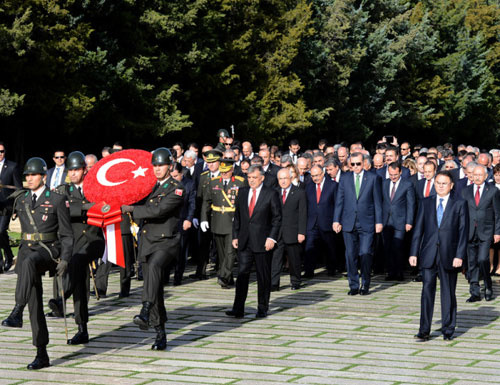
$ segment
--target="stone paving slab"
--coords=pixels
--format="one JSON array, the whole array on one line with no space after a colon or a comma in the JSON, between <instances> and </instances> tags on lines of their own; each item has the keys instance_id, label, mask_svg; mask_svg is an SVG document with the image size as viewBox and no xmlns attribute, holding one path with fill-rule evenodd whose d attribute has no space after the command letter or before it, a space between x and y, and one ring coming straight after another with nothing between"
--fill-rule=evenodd
<instances>
[{"instance_id":1,"label":"stone paving slab","mask_svg":"<svg viewBox=\"0 0 500 385\"><path fill-rule=\"evenodd\" d=\"M34 358L28 314L25 309L23 329L0 328L0 385L23 384L110 384L131 385L192 384L269 385L290 384L392 385L414 384L459 385L500 384L500 300L467 304L468 286L463 277L459 277L457 288L458 308L457 338L452 341L443 341L438 331L440 324L440 305L437 297L433 323L432 340L426 343L415 343L412 337L418 330L421 284L407 281L399 284L385 282L381 276L374 276L372 295L365 297L347 297L347 280L340 275L330 278L319 269L315 278L306 282L304 288L291 292L286 275L282 277L282 291L272 293L269 318L255 319L257 290L254 275L250 287L245 316L242 320L226 317L224 312L231 308L235 290L221 290L214 279L203 281L186 280L182 286L166 286L168 350L163 352L149 350L154 338L154 331L141 331L132 322L132 317L140 311L142 282L132 281L132 297L118 300L119 276L114 269L110 277L108 297L98 301L91 297L89 330L91 341L84 346L65 345L64 324L62 319L47 318L51 339L48 348L52 367L36 372L26 371L26 365ZM0 318L5 318L13 308L16 275L10 272L0 275ZM52 291L52 280L43 277L45 305ZM500 296L500 279L494 278L494 294ZM77 331L73 318L68 318L69 334ZM74 312L71 299L68 303L68 313Z\"/></svg>"}]
</instances>

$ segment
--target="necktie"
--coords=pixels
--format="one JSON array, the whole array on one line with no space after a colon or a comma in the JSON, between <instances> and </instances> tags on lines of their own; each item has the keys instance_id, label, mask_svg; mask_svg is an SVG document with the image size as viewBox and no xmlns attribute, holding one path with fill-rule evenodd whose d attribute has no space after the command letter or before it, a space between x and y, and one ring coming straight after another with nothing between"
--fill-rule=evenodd
<instances>
[{"instance_id":1,"label":"necktie","mask_svg":"<svg viewBox=\"0 0 500 385\"><path fill-rule=\"evenodd\" d=\"M60 169L59 167L56 167L56 173L55 178L53 182L53 188L55 188L59 185L59 181Z\"/></svg>"},{"instance_id":2,"label":"necktie","mask_svg":"<svg viewBox=\"0 0 500 385\"><path fill-rule=\"evenodd\" d=\"M223 186L224 192L227 192L228 181L225 180L223 183Z\"/></svg>"},{"instance_id":3,"label":"necktie","mask_svg":"<svg viewBox=\"0 0 500 385\"><path fill-rule=\"evenodd\" d=\"M360 198L359 197L360 185L360 174L356 174L355 190L356 194L356 199Z\"/></svg>"},{"instance_id":4,"label":"necktie","mask_svg":"<svg viewBox=\"0 0 500 385\"><path fill-rule=\"evenodd\" d=\"M249 208L249 217L251 217L253 213L254 207L255 209L256 197L256 189L252 189L252 197L250 201Z\"/></svg>"},{"instance_id":5,"label":"necktie","mask_svg":"<svg viewBox=\"0 0 500 385\"><path fill-rule=\"evenodd\" d=\"M157 182L152 192L153 193L155 193L158 189L160 186L160 182Z\"/></svg>"},{"instance_id":6,"label":"necktie","mask_svg":"<svg viewBox=\"0 0 500 385\"><path fill-rule=\"evenodd\" d=\"M32 196L32 200L31 205L32 209L34 209L36 202L37 198L36 194L33 194Z\"/></svg>"},{"instance_id":7,"label":"necktie","mask_svg":"<svg viewBox=\"0 0 500 385\"><path fill-rule=\"evenodd\" d=\"M286 200L286 189L283 189L282 200L283 204L285 204Z\"/></svg>"},{"instance_id":8,"label":"necktie","mask_svg":"<svg viewBox=\"0 0 500 385\"><path fill-rule=\"evenodd\" d=\"M477 187L475 196L475 200L476 206L478 206L480 201L480 187Z\"/></svg>"},{"instance_id":9,"label":"necktie","mask_svg":"<svg viewBox=\"0 0 500 385\"><path fill-rule=\"evenodd\" d=\"M78 187L78 190L81 196L83 197L83 195L82 188L80 187Z\"/></svg>"},{"instance_id":10,"label":"necktie","mask_svg":"<svg viewBox=\"0 0 500 385\"><path fill-rule=\"evenodd\" d=\"M321 194L321 189L320 184L317 184L316 195L317 203L318 205L320 200Z\"/></svg>"},{"instance_id":11,"label":"necktie","mask_svg":"<svg viewBox=\"0 0 500 385\"><path fill-rule=\"evenodd\" d=\"M392 192L391 190L390 198L391 202L393 200L395 195L396 189L396 183L393 183Z\"/></svg>"},{"instance_id":12,"label":"necktie","mask_svg":"<svg viewBox=\"0 0 500 385\"><path fill-rule=\"evenodd\" d=\"M443 215L444 209L442 204L444 200L444 198L439 198L439 204L437 210L437 219L438 227L440 227Z\"/></svg>"},{"instance_id":13,"label":"necktie","mask_svg":"<svg viewBox=\"0 0 500 385\"><path fill-rule=\"evenodd\" d=\"M424 197L429 197L430 193L430 189L431 183L430 181L426 181L426 187Z\"/></svg>"},{"instance_id":14,"label":"necktie","mask_svg":"<svg viewBox=\"0 0 500 385\"><path fill-rule=\"evenodd\" d=\"M335 183L336 181L336 177L333 177L332 179Z\"/></svg>"}]
</instances>

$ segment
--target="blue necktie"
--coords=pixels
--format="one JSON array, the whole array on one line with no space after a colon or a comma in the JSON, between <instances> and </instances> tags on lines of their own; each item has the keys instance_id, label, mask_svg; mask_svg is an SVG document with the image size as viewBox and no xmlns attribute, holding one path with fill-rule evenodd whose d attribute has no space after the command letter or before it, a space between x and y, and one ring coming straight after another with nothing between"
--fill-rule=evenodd
<instances>
[{"instance_id":1,"label":"blue necktie","mask_svg":"<svg viewBox=\"0 0 500 385\"><path fill-rule=\"evenodd\" d=\"M59 180L60 168L56 167L56 171L55 180L53 183L53 188L55 188L59 186Z\"/></svg>"},{"instance_id":2,"label":"blue necktie","mask_svg":"<svg viewBox=\"0 0 500 385\"><path fill-rule=\"evenodd\" d=\"M442 204L444 200L444 198L439 198L439 204L437 210L437 219L438 227L440 227L444 211L443 205Z\"/></svg>"}]
</instances>

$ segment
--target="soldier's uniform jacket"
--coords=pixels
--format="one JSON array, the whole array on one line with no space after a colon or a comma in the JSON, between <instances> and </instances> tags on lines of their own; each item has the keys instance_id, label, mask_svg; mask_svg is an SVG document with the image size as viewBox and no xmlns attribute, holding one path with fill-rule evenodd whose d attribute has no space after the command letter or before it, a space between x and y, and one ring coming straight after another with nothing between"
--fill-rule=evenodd
<instances>
[{"instance_id":1,"label":"soldier's uniform jacket","mask_svg":"<svg viewBox=\"0 0 500 385\"><path fill-rule=\"evenodd\" d=\"M232 234L232 225L235 209L234 204L240 188L246 185L245 179L239 176L232 176L224 190L223 180L222 175L211 179L203 197L203 203L201 213L201 221L209 221L211 230L215 234Z\"/></svg>"},{"instance_id":2,"label":"soldier's uniform jacket","mask_svg":"<svg viewBox=\"0 0 500 385\"><path fill-rule=\"evenodd\" d=\"M86 244L98 241L104 242L104 236L101 228L87 224L87 211L92 207L92 203L87 200L80 192L77 186L71 183L69 184L64 184L58 187L57 191L65 195L69 205L69 209L74 237L74 252L78 251ZM96 258L101 257L99 254Z\"/></svg>"},{"instance_id":3,"label":"soldier's uniform jacket","mask_svg":"<svg viewBox=\"0 0 500 385\"><path fill-rule=\"evenodd\" d=\"M134 206L133 215L135 221L140 221L139 256L139 261L145 261L145 257L160 249L172 246L172 239L179 241L178 232L178 223L183 203L183 197L185 192L182 184L171 177L169 177L164 183L157 188L153 189L152 193L148 196L142 205Z\"/></svg>"},{"instance_id":4,"label":"soldier's uniform jacket","mask_svg":"<svg viewBox=\"0 0 500 385\"><path fill-rule=\"evenodd\" d=\"M69 206L65 196L46 188L36 202L34 208L31 208L31 191L24 192L16 199L14 207L14 212L20 221L22 232L21 241L16 268L16 272L19 273L18 269L25 254L30 251L39 251L45 248L39 243L43 242L45 246L49 248L53 259L60 258L69 262L72 256L73 244L73 234L68 206ZM30 222L27 210L29 210L37 229ZM51 274L55 272L55 262Z\"/></svg>"}]
</instances>

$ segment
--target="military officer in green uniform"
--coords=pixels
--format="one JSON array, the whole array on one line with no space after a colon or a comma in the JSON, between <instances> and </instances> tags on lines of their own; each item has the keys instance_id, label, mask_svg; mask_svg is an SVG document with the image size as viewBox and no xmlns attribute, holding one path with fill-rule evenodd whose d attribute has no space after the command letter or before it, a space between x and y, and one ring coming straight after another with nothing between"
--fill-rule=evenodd
<instances>
[{"instance_id":1,"label":"military officer in green uniform","mask_svg":"<svg viewBox=\"0 0 500 385\"><path fill-rule=\"evenodd\" d=\"M201 225L205 228L210 228L213 234L217 250L219 262L218 267L218 282L222 288L229 288L234 282L232 273L236 252L232 245L232 224L235 210L234 204L240 188L246 185L245 179L239 176L233 176L234 159L221 159L219 170L221 175L211 179L205 194L203 196L203 203L201 213Z\"/></svg>"},{"instance_id":2,"label":"military officer in green uniform","mask_svg":"<svg viewBox=\"0 0 500 385\"><path fill-rule=\"evenodd\" d=\"M229 134L227 130L223 129L219 129L217 134L219 142L218 143L215 148L217 150L221 152L227 151L226 150L226 148L225 143L227 138L229 138Z\"/></svg>"},{"instance_id":3,"label":"military officer in green uniform","mask_svg":"<svg viewBox=\"0 0 500 385\"><path fill-rule=\"evenodd\" d=\"M143 283L142 306L140 313L134 317L133 321L142 330L147 330L150 326L154 327L157 333L152 349L165 350L166 346L165 322L167 321L167 315L164 303L163 282L163 276L165 269L179 254L180 242L180 234L178 230L178 224L183 202L184 188L182 184L171 177L172 157L171 152L166 148L162 147L154 151L152 157L153 170L157 180L156 186L143 203L135 206L122 206L122 213L131 212L135 221L140 223L140 235L138 249L138 258L142 265L144 279Z\"/></svg>"},{"instance_id":4,"label":"military officer in green uniform","mask_svg":"<svg viewBox=\"0 0 500 385\"><path fill-rule=\"evenodd\" d=\"M73 338L69 339L67 343L73 345L88 343L89 337L87 329L88 317L88 295L90 290L89 283L90 274L89 263L95 261L103 255L105 242L102 230L98 227L87 224L87 211L94 205L85 198L83 187L83 182L86 172L85 155L77 150L69 154L66 161L66 167L70 181L58 187L57 191L65 196L68 202L74 239L73 250L73 255L66 274L63 281L65 301L73 294L75 321L78 326L78 331ZM55 315L62 315L63 310L62 299L58 294L56 298L49 300L49 306Z\"/></svg>"},{"instance_id":5,"label":"military officer in green uniform","mask_svg":"<svg viewBox=\"0 0 500 385\"><path fill-rule=\"evenodd\" d=\"M46 162L40 158L32 158L27 161L24 172L29 191L24 192L16 198L14 206L14 215L19 218L22 232L21 241L15 270L17 274L17 281L15 297L16 304L10 315L2 322L2 326L15 327L22 327L23 321L22 317L24 307L28 304L33 341L33 345L37 347L37 354L35 360L28 365L28 369L39 369L50 366L50 362L46 349L49 340L49 336L43 306L42 275L48 270L52 276L55 272L60 276L64 275L71 259L73 247L73 234L67 200L65 196L52 191L44 185L44 177L47 171Z\"/></svg>"},{"instance_id":6,"label":"military officer in green uniform","mask_svg":"<svg viewBox=\"0 0 500 385\"><path fill-rule=\"evenodd\" d=\"M203 153L208 169L200 175L200 178L197 191L196 204L196 218L201 218L201 211L204 197L207 193L210 180L215 177L219 176L220 159L223 153L216 149L212 149ZM208 227L200 226L200 236L199 259L197 262L197 266L196 273L189 276L190 278L199 279L197 280L207 279L206 269L209 259L212 238L212 234Z\"/></svg>"}]
</instances>

